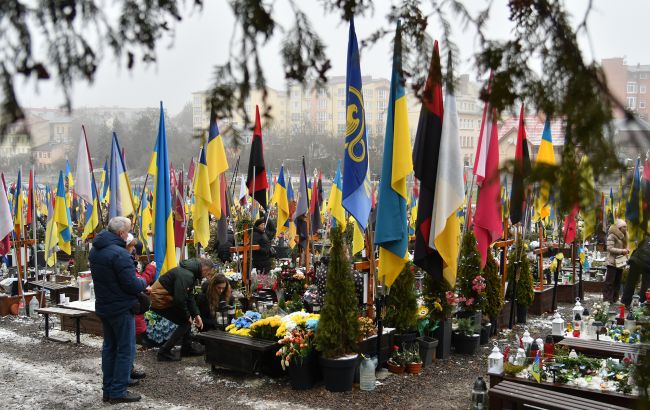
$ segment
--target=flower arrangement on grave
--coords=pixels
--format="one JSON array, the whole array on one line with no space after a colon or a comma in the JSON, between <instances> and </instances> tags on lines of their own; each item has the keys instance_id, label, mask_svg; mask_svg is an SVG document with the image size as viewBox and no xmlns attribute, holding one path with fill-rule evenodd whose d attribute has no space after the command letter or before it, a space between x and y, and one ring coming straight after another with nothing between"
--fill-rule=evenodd
<instances>
[{"instance_id":1,"label":"flower arrangement on grave","mask_svg":"<svg viewBox=\"0 0 650 410\"><path fill-rule=\"evenodd\" d=\"M295 316L290 320L283 322L284 328L283 336L278 342L281 346L276 355L280 357L282 369L285 369L293 363L301 365L304 358L315 352L314 339L315 331L318 326L319 315L311 314L306 315L299 315ZM291 330L288 330L287 323L292 323ZM282 329L282 324L276 334L280 334Z\"/></svg>"},{"instance_id":2,"label":"flower arrangement on grave","mask_svg":"<svg viewBox=\"0 0 650 410\"><path fill-rule=\"evenodd\" d=\"M486 285L485 279L482 275L481 262L481 257L478 251L476 239L472 231L468 230L463 239L460 252L461 257L459 261L456 288L457 294L453 300L462 310L469 311L475 311L482 310L486 301L485 292ZM447 293L447 301L451 300L449 293Z\"/></svg>"},{"instance_id":3,"label":"flower arrangement on grave","mask_svg":"<svg viewBox=\"0 0 650 410\"><path fill-rule=\"evenodd\" d=\"M271 289L275 291L277 288L277 281L276 277L271 274L257 274L257 288L258 290L265 289Z\"/></svg>"},{"instance_id":4,"label":"flower arrangement on grave","mask_svg":"<svg viewBox=\"0 0 650 410\"><path fill-rule=\"evenodd\" d=\"M492 252L488 252L486 263L483 273L485 280L485 293L486 299L484 309L485 315L486 313L491 320L496 320L502 309L504 304L504 299L503 290L501 284L501 280L499 276L497 262L493 256Z\"/></svg>"},{"instance_id":5,"label":"flower arrangement on grave","mask_svg":"<svg viewBox=\"0 0 650 410\"><path fill-rule=\"evenodd\" d=\"M603 325L607 324L609 317L609 302L595 302L592 306L591 313L594 321L600 321Z\"/></svg>"},{"instance_id":6,"label":"flower arrangement on grave","mask_svg":"<svg viewBox=\"0 0 650 410\"><path fill-rule=\"evenodd\" d=\"M251 336L251 330L250 328L253 323L261 319L261 315L257 312L251 311L247 311L244 315L232 320L231 324L226 327L224 331L234 334L244 336Z\"/></svg>"},{"instance_id":7,"label":"flower arrangement on grave","mask_svg":"<svg viewBox=\"0 0 650 410\"><path fill-rule=\"evenodd\" d=\"M266 340L277 340L276 334L281 324L281 320L280 316L272 316L258 320L252 323L249 328L250 330L250 336L253 337Z\"/></svg>"},{"instance_id":8,"label":"flower arrangement on grave","mask_svg":"<svg viewBox=\"0 0 650 410\"><path fill-rule=\"evenodd\" d=\"M385 326L395 328L397 333L406 333L416 329L418 316L418 307L417 298L415 290L415 267L411 262L407 262L401 272L392 285L386 304L386 311L384 321Z\"/></svg>"},{"instance_id":9,"label":"flower arrangement on grave","mask_svg":"<svg viewBox=\"0 0 650 410\"><path fill-rule=\"evenodd\" d=\"M370 318L362 316L359 316L358 320L359 322L359 336L358 341L368 338L377 334L377 329L376 329L374 321Z\"/></svg>"},{"instance_id":10,"label":"flower arrangement on grave","mask_svg":"<svg viewBox=\"0 0 650 410\"><path fill-rule=\"evenodd\" d=\"M395 345L392 348L392 352L391 356L388 361L389 363L395 366L402 367L406 365L406 354L399 346Z\"/></svg>"},{"instance_id":11,"label":"flower arrangement on grave","mask_svg":"<svg viewBox=\"0 0 650 410\"><path fill-rule=\"evenodd\" d=\"M641 342L641 326L636 326L636 330L632 331L624 328L624 326L615 326L610 327L608 331L608 335L613 341L618 342L632 344Z\"/></svg>"},{"instance_id":12,"label":"flower arrangement on grave","mask_svg":"<svg viewBox=\"0 0 650 410\"><path fill-rule=\"evenodd\" d=\"M435 326L438 321L449 319L454 307L454 300L450 301L447 297L447 292L451 292L453 296L452 288L446 280L438 280L432 275L425 272L423 282L423 299L424 305L428 310L428 323L429 329L434 326Z\"/></svg>"},{"instance_id":13,"label":"flower arrangement on grave","mask_svg":"<svg viewBox=\"0 0 650 410\"><path fill-rule=\"evenodd\" d=\"M292 312L301 310L303 308L302 299L307 283L305 274L301 269L297 269L291 266L288 262L284 262L280 268L277 278L277 284L276 286L282 289L282 296L279 302L280 307L284 310Z\"/></svg>"}]
</instances>

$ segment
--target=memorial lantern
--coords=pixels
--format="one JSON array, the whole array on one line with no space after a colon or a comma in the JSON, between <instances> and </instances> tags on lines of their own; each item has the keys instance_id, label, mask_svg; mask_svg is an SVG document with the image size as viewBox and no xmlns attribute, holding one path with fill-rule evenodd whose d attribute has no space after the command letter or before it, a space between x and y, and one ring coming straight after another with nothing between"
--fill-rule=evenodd
<instances>
[{"instance_id":1,"label":"memorial lantern","mask_svg":"<svg viewBox=\"0 0 650 410\"><path fill-rule=\"evenodd\" d=\"M525 327L524 333L522 338L523 348L527 353L530 349L534 341L534 339L532 338L528 329L528 327Z\"/></svg>"},{"instance_id":2,"label":"memorial lantern","mask_svg":"<svg viewBox=\"0 0 650 410\"><path fill-rule=\"evenodd\" d=\"M581 305L579 296L576 298L576 302L572 310L572 317L575 317L576 314L579 314L582 318L584 311L584 307Z\"/></svg>"},{"instance_id":3,"label":"memorial lantern","mask_svg":"<svg viewBox=\"0 0 650 410\"><path fill-rule=\"evenodd\" d=\"M478 377L475 381L471 393L471 410L480 410L487 409L488 405L488 391L487 386L485 382L482 377Z\"/></svg>"},{"instance_id":4,"label":"memorial lantern","mask_svg":"<svg viewBox=\"0 0 650 410\"><path fill-rule=\"evenodd\" d=\"M488 357L488 373L493 374L499 374L503 373L504 369L504 356L501 352L498 346L498 343L495 342L491 353Z\"/></svg>"},{"instance_id":5,"label":"memorial lantern","mask_svg":"<svg viewBox=\"0 0 650 410\"><path fill-rule=\"evenodd\" d=\"M552 335L555 336L564 336L565 322L557 311L556 311L553 318L552 323Z\"/></svg>"}]
</instances>

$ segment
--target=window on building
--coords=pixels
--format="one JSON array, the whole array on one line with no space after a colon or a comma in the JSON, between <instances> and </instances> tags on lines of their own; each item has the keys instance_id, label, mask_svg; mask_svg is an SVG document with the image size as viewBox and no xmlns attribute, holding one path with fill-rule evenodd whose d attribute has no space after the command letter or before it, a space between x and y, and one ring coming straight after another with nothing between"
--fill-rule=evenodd
<instances>
[{"instance_id":1,"label":"window on building","mask_svg":"<svg viewBox=\"0 0 650 410\"><path fill-rule=\"evenodd\" d=\"M373 94L374 96L373 90L369 89L363 89L363 94L364 100L367 100L373 97Z\"/></svg>"},{"instance_id":2,"label":"window on building","mask_svg":"<svg viewBox=\"0 0 650 410\"><path fill-rule=\"evenodd\" d=\"M646 85L640 85L639 88L639 93L642 94L646 94Z\"/></svg>"},{"instance_id":3,"label":"window on building","mask_svg":"<svg viewBox=\"0 0 650 410\"><path fill-rule=\"evenodd\" d=\"M647 79L647 73L640 73L639 76L640 79Z\"/></svg>"},{"instance_id":4,"label":"window on building","mask_svg":"<svg viewBox=\"0 0 650 410\"><path fill-rule=\"evenodd\" d=\"M628 82L627 85L627 93L636 93L636 82Z\"/></svg>"},{"instance_id":5,"label":"window on building","mask_svg":"<svg viewBox=\"0 0 650 410\"><path fill-rule=\"evenodd\" d=\"M299 110L299 101L293 101L293 110L295 111Z\"/></svg>"},{"instance_id":6,"label":"window on building","mask_svg":"<svg viewBox=\"0 0 650 410\"><path fill-rule=\"evenodd\" d=\"M325 112L318 112L317 116L317 120L320 121L326 121L327 119L327 113Z\"/></svg>"},{"instance_id":7,"label":"window on building","mask_svg":"<svg viewBox=\"0 0 650 410\"><path fill-rule=\"evenodd\" d=\"M301 113L292 113L291 118L291 120L296 122L300 121L301 117Z\"/></svg>"},{"instance_id":8,"label":"window on building","mask_svg":"<svg viewBox=\"0 0 650 410\"><path fill-rule=\"evenodd\" d=\"M386 101L380 100L378 101L377 102L377 110L385 110L386 108Z\"/></svg>"},{"instance_id":9,"label":"window on building","mask_svg":"<svg viewBox=\"0 0 650 410\"><path fill-rule=\"evenodd\" d=\"M319 100L319 109L325 109L327 106L327 100L323 98L322 98L320 99Z\"/></svg>"},{"instance_id":10,"label":"window on building","mask_svg":"<svg viewBox=\"0 0 650 410\"><path fill-rule=\"evenodd\" d=\"M343 87L339 87L337 90L337 95L340 99L341 98L345 97L345 88Z\"/></svg>"},{"instance_id":11,"label":"window on building","mask_svg":"<svg viewBox=\"0 0 650 410\"><path fill-rule=\"evenodd\" d=\"M345 108L345 100L341 99L342 100L338 100L338 108Z\"/></svg>"},{"instance_id":12,"label":"window on building","mask_svg":"<svg viewBox=\"0 0 650 410\"><path fill-rule=\"evenodd\" d=\"M193 104L194 106L198 106L202 105L202 98L199 96L195 96L193 100Z\"/></svg>"},{"instance_id":13,"label":"window on building","mask_svg":"<svg viewBox=\"0 0 650 410\"><path fill-rule=\"evenodd\" d=\"M318 91L318 95L321 97L325 97L327 96L327 92L326 89L322 88L324 89L319 89Z\"/></svg>"},{"instance_id":14,"label":"window on building","mask_svg":"<svg viewBox=\"0 0 650 410\"><path fill-rule=\"evenodd\" d=\"M644 100L639 100L638 108L641 109L645 109L646 107L646 101Z\"/></svg>"},{"instance_id":15,"label":"window on building","mask_svg":"<svg viewBox=\"0 0 650 410\"><path fill-rule=\"evenodd\" d=\"M378 135L382 135L382 134L385 130L385 125L383 124L377 124L376 127L376 134Z\"/></svg>"},{"instance_id":16,"label":"window on building","mask_svg":"<svg viewBox=\"0 0 650 410\"><path fill-rule=\"evenodd\" d=\"M636 107L636 98L634 97L627 97L627 103L626 108L631 109L635 109Z\"/></svg>"},{"instance_id":17,"label":"window on building","mask_svg":"<svg viewBox=\"0 0 650 410\"><path fill-rule=\"evenodd\" d=\"M338 116L338 122L341 123L345 123L345 112L338 112L337 118Z\"/></svg>"},{"instance_id":18,"label":"window on building","mask_svg":"<svg viewBox=\"0 0 650 410\"><path fill-rule=\"evenodd\" d=\"M381 89L377 90L377 98L380 99L386 99L386 89Z\"/></svg>"},{"instance_id":19,"label":"window on building","mask_svg":"<svg viewBox=\"0 0 650 410\"><path fill-rule=\"evenodd\" d=\"M338 133L342 135L345 131L346 125L344 124L338 124L337 130L338 128Z\"/></svg>"},{"instance_id":20,"label":"window on building","mask_svg":"<svg viewBox=\"0 0 650 410\"><path fill-rule=\"evenodd\" d=\"M364 112L365 117L365 121L367 122L371 122L373 117L372 112Z\"/></svg>"}]
</instances>

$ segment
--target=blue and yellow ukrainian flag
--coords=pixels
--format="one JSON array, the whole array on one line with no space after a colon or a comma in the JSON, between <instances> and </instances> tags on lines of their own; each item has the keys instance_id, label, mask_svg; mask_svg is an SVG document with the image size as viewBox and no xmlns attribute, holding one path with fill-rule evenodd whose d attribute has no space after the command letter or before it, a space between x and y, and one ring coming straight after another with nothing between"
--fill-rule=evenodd
<instances>
[{"instance_id":1,"label":"blue and yellow ukrainian flag","mask_svg":"<svg viewBox=\"0 0 650 410\"><path fill-rule=\"evenodd\" d=\"M363 98L359 53L353 18L350 20L347 63L346 92L346 130L344 150L344 166L342 186L342 205L357 221L364 231L367 225L371 207L371 191L368 176L368 145Z\"/></svg>"},{"instance_id":2,"label":"blue and yellow ukrainian flag","mask_svg":"<svg viewBox=\"0 0 650 410\"><path fill-rule=\"evenodd\" d=\"M174 230L171 197L170 174L166 136L163 106L161 101L160 106L160 113L159 130L156 144L157 148L153 203L154 237L154 259L156 263L156 278L177 266L177 262L175 250Z\"/></svg>"},{"instance_id":3,"label":"blue and yellow ukrainian flag","mask_svg":"<svg viewBox=\"0 0 650 410\"><path fill-rule=\"evenodd\" d=\"M277 182L270 203L273 204L277 204L278 213L277 220L277 229L276 236L278 236L289 229L287 222L290 214L289 203L287 192L287 188L285 179L283 166L281 166Z\"/></svg>"},{"instance_id":4,"label":"blue and yellow ukrainian flag","mask_svg":"<svg viewBox=\"0 0 650 410\"><path fill-rule=\"evenodd\" d=\"M195 203L192 208L193 210L194 244L201 244L204 248L207 247L210 237L209 214L209 207L213 202L211 195L208 166L206 160L206 149L202 149L196 171L194 193Z\"/></svg>"},{"instance_id":5,"label":"blue and yellow ukrainian flag","mask_svg":"<svg viewBox=\"0 0 650 410\"><path fill-rule=\"evenodd\" d=\"M83 241L95 230L98 225L99 221L99 205L97 197L97 193L95 184L91 184L92 200L92 204L87 205L85 216L85 224L83 232L81 237Z\"/></svg>"},{"instance_id":6,"label":"blue and yellow ukrainian flag","mask_svg":"<svg viewBox=\"0 0 650 410\"><path fill-rule=\"evenodd\" d=\"M542 138L536 160L536 165L556 165L552 141L550 117L547 117L545 123L542 135ZM551 187L549 183L545 181L543 181L540 186L538 195L535 201L535 214L533 218L533 222L537 222L541 219L545 219L550 216L550 193Z\"/></svg>"},{"instance_id":7,"label":"blue and yellow ukrainian flag","mask_svg":"<svg viewBox=\"0 0 650 410\"><path fill-rule=\"evenodd\" d=\"M329 198L327 202L327 209L333 218L332 225L333 227L340 226L342 230L346 230L346 221L345 210L342 204L342 180L340 168L340 160L338 163L336 172L331 189Z\"/></svg>"},{"instance_id":8,"label":"blue and yellow ukrainian flag","mask_svg":"<svg viewBox=\"0 0 650 410\"><path fill-rule=\"evenodd\" d=\"M102 203L107 203L109 200L109 181L108 162L109 161L105 160L100 182L101 186L101 190L100 201Z\"/></svg>"},{"instance_id":9,"label":"blue and yellow ukrainian flag","mask_svg":"<svg viewBox=\"0 0 650 410\"><path fill-rule=\"evenodd\" d=\"M216 115L211 116L206 152L207 156L207 167L209 179L211 201L209 210L217 219L221 219L221 198L220 175L227 170L229 166L225 152L224 146L216 120Z\"/></svg>"},{"instance_id":10,"label":"blue and yellow ukrainian flag","mask_svg":"<svg viewBox=\"0 0 650 410\"><path fill-rule=\"evenodd\" d=\"M408 122L408 109L405 91L401 74L402 70L401 54L402 50L400 21L398 21L394 46L393 64L382 169L377 208L377 217L375 237L375 244L379 246L379 264L378 277L386 286L390 287L401 272L408 258L407 250L408 244L408 229L406 208L407 194L406 178L413 170Z\"/></svg>"},{"instance_id":11,"label":"blue and yellow ukrainian flag","mask_svg":"<svg viewBox=\"0 0 650 410\"><path fill-rule=\"evenodd\" d=\"M74 186L74 180L70 165L68 160L66 158L66 165L65 174L68 184L68 190L70 190L71 191Z\"/></svg>"},{"instance_id":12,"label":"blue and yellow ukrainian flag","mask_svg":"<svg viewBox=\"0 0 650 410\"><path fill-rule=\"evenodd\" d=\"M50 191L49 184L46 188L47 216L46 230L45 235L45 258L48 266L53 266L56 262L56 247L58 242L58 238L55 221L53 204L50 198L51 191Z\"/></svg>"},{"instance_id":13,"label":"blue and yellow ukrainian flag","mask_svg":"<svg viewBox=\"0 0 650 410\"><path fill-rule=\"evenodd\" d=\"M71 226L72 226L70 214L70 209L66 200L66 194L65 190L63 172L60 171L58 186L54 208L54 222L56 225L57 239L59 248L70 256L71 253Z\"/></svg>"},{"instance_id":14,"label":"blue and yellow ukrainian flag","mask_svg":"<svg viewBox=\"0 0 650 410\"><path fill-rule=\"evenodd\" d=\"M118 216L130 216L134 211L134 206L129 178L124 163L116 133L113 132L112 146L110 160L109 187L109 219Z\"/></svg>"},{"instance_id":15,"label":"blue and yellow ukrainian flag","mask_svg":"<svg viewBox=\"0 0 650 410\"><path fill-rule=\"evenodd\" d=\"M24 197L22 188L21 177L21 171L19 168L14 197L13 218L14 226L14 230L19 240L21 238L22 228L25 223L23 215L24 211Z\"/></svg>"},{"instance_id":16,"label":"blue and yellow ukrainian flag","mask_svg":"<svg viewBox=\"0 0 650 410\"><path fill-rule=\"evenodd\" d=\"M297 227L295 223L294 215L295 211L295 197L290 175L289 174L286 180L287 194L287 199L289 206L289 217L285 224L283 225L287 227L287 233L284 237L288 237L288 243L289 247L293 249L296 243L295 239L297 234Z\"/></svg>"}]
</instances>

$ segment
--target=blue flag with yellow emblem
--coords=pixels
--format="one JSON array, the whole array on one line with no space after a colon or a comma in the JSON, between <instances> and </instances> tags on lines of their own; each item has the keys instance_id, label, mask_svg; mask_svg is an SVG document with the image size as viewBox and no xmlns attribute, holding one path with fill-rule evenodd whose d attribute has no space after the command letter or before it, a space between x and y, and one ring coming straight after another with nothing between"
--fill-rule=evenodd
<instances>
[{"instance_id":1,"label":"blue flag with yellow emblem","mask_svg":"<svg viewBox=\"0 0 650 410\"><path fill-rule=\"evenodd\" d=\"M342 201L343 206L357 221L365 231L367 225L371 207L370 188L368 177L368 150L364 108L358 46L353 19L350 20L347 65L346 92L346 131L344 151L344 163Z\"/></svg>"}]
</instances>

